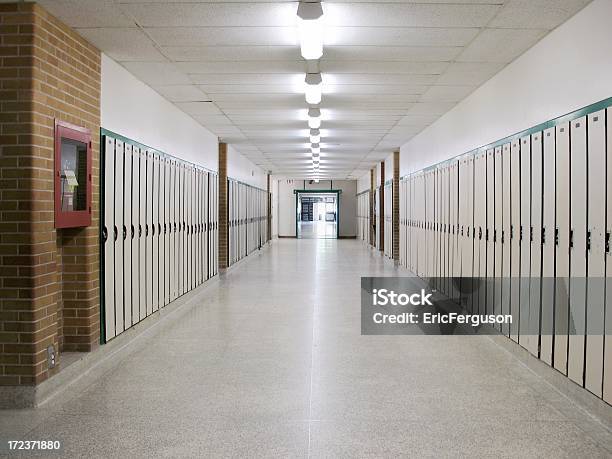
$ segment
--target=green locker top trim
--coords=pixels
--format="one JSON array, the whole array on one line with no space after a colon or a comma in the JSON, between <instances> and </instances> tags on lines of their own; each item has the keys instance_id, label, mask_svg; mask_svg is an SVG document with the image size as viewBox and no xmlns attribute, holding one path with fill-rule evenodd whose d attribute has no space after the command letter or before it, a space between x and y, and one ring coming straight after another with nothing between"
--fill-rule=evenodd
<instances>
[{"instance_id":1,"label":"green locker top trim","mask_svg":"<svg viewBox=\"0 0 612 459\"><path fill-rule=\"evenodd\" d=\"M148 150L169 158L179 161L185 164L189 164L204 170L215 175L218 175L218 172L205 167L195 163L185 160L151 147L140 143L124 136L104 128L100 128L100 137L107 136L112 137L125 143L128 143L139 148Z\"/></svg>"},{"instance_id":2,"label":"green locker top trim","mask_svg":"<svg viewBox=\"0 0 612 459\"><path fill-rule=\"evenodd\" d=\"M267 190L251 185L236 179L232 178L233 177L228 177L228 181L244 185L251 188L256 189L263 192L267 193Z\"/></svg>"},{"instance_id":3,"label":"green locker top trim","mask_svg":"<svg viewBox=\"0 0 612 459\"><path fill-rule=\"evenodd\" d=\"M480 151L494 148L511 142L525 136L551 128L598 111L608 108L612 106L612 97L611 97L576 110L539 124L501 139L477 148L465 153L459 154L446 160L439 162L415 172L402 176L403 179L413 176L420 173L427 172L438 168L444 165L454 162L467 155L473 155Z\"/></svg>"},{"instance_id":4,"label":"green locker top trim","mask_svg":"<svg viewBox=\"0 0 612 459\"><path fill-rule=\"evenodd\" d=\"M341 194L343 190L339 189L318 190L302 189L296 189L295 191L294 189L294 194L303 193L334 193Z\"/></svg>"},{"instance_id":5,"label":"green locker top trim","mask_svg":"<svg viewBox=\"0 0 612 459\"><path fill-rule=\"evenodd\" d=\"M365 190L356 194L355 196L358 196L368 193L369 195L370 191L368 188L367 190Z\"/></svg>"}]
</instances>

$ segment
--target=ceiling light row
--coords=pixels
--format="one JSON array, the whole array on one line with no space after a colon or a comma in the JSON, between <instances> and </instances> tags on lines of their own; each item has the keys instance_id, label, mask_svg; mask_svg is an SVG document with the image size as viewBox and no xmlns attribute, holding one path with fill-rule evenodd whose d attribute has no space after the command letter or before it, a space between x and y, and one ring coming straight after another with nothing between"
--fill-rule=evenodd
<instances>
[{"instance_id":1,"label":"ceiling light row","mask_svg":"<svg viewBox=\"0 0 612 459\"><path fill-rule=\"evenodd\" d=\"M298 17L298 27L301 55L305 60L319 60L323 54L323 9L320 1L314 0L303 0L299 2L297 13ZM310 129L310 139L314 172L318 174L320 159L320 147L321 137L319 129L321 125L321 113L319 108L315 107L322 102L322 75L318 73L306 73L304 90L306 102L311 106L308 112L308 125Z\"/></svg>"}]
</instances>

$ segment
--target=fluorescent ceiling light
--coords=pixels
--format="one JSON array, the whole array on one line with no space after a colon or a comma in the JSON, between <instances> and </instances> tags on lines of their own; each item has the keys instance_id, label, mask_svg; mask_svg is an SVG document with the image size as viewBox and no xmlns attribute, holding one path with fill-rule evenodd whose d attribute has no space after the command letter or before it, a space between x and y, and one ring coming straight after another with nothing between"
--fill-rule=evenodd
<instances>
[{"instance_id":1,"label":"fluorescent ceiling light","mask_svg":"<svg viewBox=\"0 0 612 459\"><path fill-rule=\"evenodd\" d=\"M321 119L319 118L315 118L309 117L308 122L309 127L312 129L316 129L320 128L321 124Z\"/></svg>"},{"instance_id":2,"label":"fluorescent ceiling light","mask_svg":"<svg viewBox=\"0 0 612 459\"><path fill-rule=\"evenodd\" d=\"M320 180L317 178L314 179L315 183L319 183Z\"/></svg>"},{"instance_id":3,"label":"fluorescent ceiling light","mask_svg":"<svg viewBox=\"0 0 612 459\"><path fill-rule=\"evenodd\" d=\"M311 151L313 154L316 153L320 153L320 148L317 143L316 145L318 146L314 147L316 146L311 147Z\"/></svg>"},{"instance_id":4,"label":"fluorescent ceiling light","mask_svg":"<svg viewBox=\"0 0 612 459\"><path fill-rule=\"evenodd\" d=\"M320 2L310 2L300 1L297 12L298 18L298 27L301 52L302 57L307 60L312 60L321 59L323 52L323 27L322 22L323 10Z\"/></svg>"},{"instance_id":5,"label":"fluorescent ceiling light","mask_svg":"<svg viewBox=\"0 0 612 459\"><path fill-rule=\"evenodd\" d=\"M313 143L320 143L320 139L321 139L320 135L315 135L317 136L311 135L310 138L310 142Z\"/></svg>"},{"instance_id":6,"label":"fluorescent ceiling light","mask_svg":"<svg viewBox=\"0 0 612 459\"><path fill-rule=\"evenodd\" d=\"M316 105L320 103L322 98L322 78L320 73L307 73L305 79L305 98L307 103L312 105Z\"/></svg>"}]
</instances>

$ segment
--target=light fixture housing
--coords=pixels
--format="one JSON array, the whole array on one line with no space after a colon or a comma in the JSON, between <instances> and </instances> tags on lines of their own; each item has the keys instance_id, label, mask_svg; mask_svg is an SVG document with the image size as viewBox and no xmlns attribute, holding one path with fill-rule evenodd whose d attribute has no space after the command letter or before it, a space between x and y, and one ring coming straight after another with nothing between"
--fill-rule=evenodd
<instances>
[{"instance_id":1,"label":"light fixture housing","mask_svg":"<svg viewBox=\"0 0 612 459\"><path fill-rule=\"evenodd\" d=\"M320 130L318 129L311 129L310 132L310 136L320 136Z\"/></svg>"},{"instance_id":2,"label":"light fixture housing","mask_svg":"<svg viewBox=\"0 0 612 459\"><path fill-rule=\"evenodd\" d=\"M322 77L320 73L307 73L305 79L305 90L304 88L306 102L312 105L316 105L320 103L322 98Z\"/></svg>"},{"instance_id":3,"label":"light fixture housing","mask_svg":"<svg viewBox=\"0 0 612 459\"><path fill-rule=\"evenodd\" d=\"M312 2L300 1L298 7L297 13L298 17L298 26L301 54L304 59L309 60L321 59L323 52L323 26L322 22L323 10L320 2Z\"/></svg>"}]
</instances>

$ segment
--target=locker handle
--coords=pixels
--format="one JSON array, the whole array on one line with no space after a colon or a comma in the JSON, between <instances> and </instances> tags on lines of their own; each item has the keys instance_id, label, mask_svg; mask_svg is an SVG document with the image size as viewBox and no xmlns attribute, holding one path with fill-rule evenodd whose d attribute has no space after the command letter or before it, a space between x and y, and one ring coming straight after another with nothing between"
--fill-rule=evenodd
<instances>
[{"instance_id":1,"label":"locker handle","mask_svg":"<svg viewBox=\"0 0 612 459\"><path fill-rule=\"evenodd\" d=\"M139 238L142 237L142 225L139 224Z\"/></svg>"},{"instance_id":2,"label":"locker handle","mask_svg":"<svg viewBox=\"0 0 612 459\"><path fill-rule=\"evenodd\" d=\"M523 227L522 225L520 226L519 241L521 241L523 240Z\"/></svg>"},{"instance_id":3,"label":"locker handle","mask_svg":"<svg viewBox=\"0 0 612 459\"><path fill-rule=\"evenodd\" d=\"M127 229L125 225L123 225L123 240L126 240L127 236Z\"/></svg>"},{"instance_id":4,"label":"locker handle","mask_svg":"<svg viewBox=\"0 0 612 459\"><path fill-rule=\"evenodd\" d=\"M493 233L493 242L497 242L497 230L494 230Z\"/></svg>"},{"instance_id":5,"label":"locker handle","mask_svg":"<svg viewBox=\"0 0 612 459\"><path fill-rule=\"evenodd\" d=\"M102 241L105 242L107 241L108 237L108 232L106 226L104 226L104 228L102 230Z\"/></svg>"},{"instance_id":6,"label":"locker handle","mask_svg":"<svg viewBox=\"0 0 612 459\"><path fill-rule=\"evenodd\" d=\"M163 226L164 230L164 234L167 234L167 225L165 222Z\"/></svg>"},{"instance_id":7,"label":"locker handle","mask_svg":"<svg viewBox=\"0 0 612 459\"><path fill-rule=\"evenodd\" d=\"M504 244L505 242L505 232L503 229L501 232L501 243Z\"/></svg>"},{"instance_id":8,"label":"locker handle","mask_svg":"<svg viewBox=\"0 0 612 459\"><path fill-rule=\"evenodd\" d=\"M591 231L587 231L586 242L586 248L588 252L591 248Z\"/></svg>"},{"instance_id":9,"label":"locker handle","mask_svg":"<svg viewBox=\"0 0 612 459\"><path fill-rule=\"evenodd\" d=\"M162 224L158 223L158 234L161 235L161 225Z\"/></svg>"},{"instance_id":10,"label":"locker handle","mask_svg":"<svg viewBox=\"0 0 612 459\"><path fill-rule=\"evenodd\" d=\"M152 224L152 236L156 235L155 234L155 224Z\"/></svg>"},{"instance_id":11,"label":"locker handle","mask_svg":"<svg viewBox=\"0 0 612 459\"><path fill-rule=\"evenodd\" d=\"M569 235L569 247L572 248L573 248L573 232L574 234L573 230L570 230Z\"/></svg>"},{"instance_id":12,"label":"locker handle","mask_svg":"<svg viewBox=\"0 0 612 459\"><path fill-rule=\"evenodd\" d=\"M149 233L149 228L147 223L145 226L145 236L148 237Z\"/></svg>"},{"instance_id":13,"label":"locker handle","mask_svg":"<svg viewBox=\"0 0 612 459\"><path fill-rule=\"evenodd\" d=\"M489 230L487 227L485 234L485 238L488 242L489 238Z\"/></svg>"},{"instance_id":14,"label":"locker handle","mask_svg":"<svg viewBox=\"0 0 612 459\"><path fill-rule=\"evenodd\" d=\"M610 253L610 232L606 232L605 237L605 253Z\"/></svg>"},{"instance_id":15,"label":"locker handle","mask_svg":"<svg viewBox=\"0 0 612 459\"><path fill-rule=\"evenodd\" d=\"M545 243L545 228L543 227L541 231L541 241L544 246Z\"/></svg>"},{"instance_id":16,"label":"locker handle","mask_svg":"<svg viewBox=\"0 0 612 459\"><path fill-rule=\"evenodd\" d=\"M483 234L482 229L483 228L479 227L479 240L482 240L482 236Z\"/></svg>"},{"instance_id":17,"label":"locker handle","mask_svg":"<svg viewBox=\"0 0 612 459\"><path fill-rule=\"evenodd\" d=\"M135 228L133 224L131 226L131 239L134 239L135 233Z\"/></svg>"}]
</instances>

